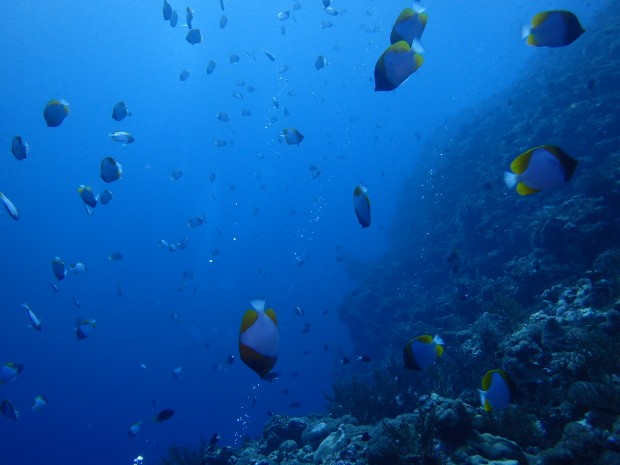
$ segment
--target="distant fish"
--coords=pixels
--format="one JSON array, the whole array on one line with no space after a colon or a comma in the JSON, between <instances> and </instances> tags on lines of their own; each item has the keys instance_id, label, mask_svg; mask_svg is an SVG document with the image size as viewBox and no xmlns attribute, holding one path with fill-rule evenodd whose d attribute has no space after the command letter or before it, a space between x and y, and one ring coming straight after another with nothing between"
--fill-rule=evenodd
<instances>
[{"instance_id":1,"label":"distant fish","mask_svg":"<svg viewBox=\"0 0 620 465\"><path fill-rule=\"evenodd\" d=\"M171 18L172 14L172 8L170 4L167 0L164 0L163 5L163 19L168 22Z\"/></svg>"},{"instance_id":2,"label":"distant fish","mask_svg":"<svg viewBox=\"0 0 620 465\"><path fill-rule=\"evenodd\" d=\"M18 375L22 373L24 365L12 362L8 362L1 366L0 367L0 385L1 385L14 380Z\"/></svg>"},{"instance_id":3,"label":"distant fish","mask_svg":"<svg viewBox=\"0 0 620 465\"><path fill-rule=\"evenodd\" d=\"M96 321L87 319L79 319L79 317L76 321L75 333L78 340L82 340L90 336L94 330L96 326Z\"/></svg>"},{"instance_id":4,"label":"distant fish","mask_svg":"<svg viewBox=\"0 0 620 465\"><path fill-rule=\"evenodd\" d=\"M428 15L424 13L424 8L418 6L414 9L410 8L404 8L396 20L391 32L390 39L391 45L401 41L405 41L418 53L422 53L422 48L420 44L420 39L428 20Z\"/></svg>"},{"instance_id":5,"label":"distant fish","mask_svg":"<svg viewBox=\"0 0 620 465\"><path fill-rule=\"evenodd\" d=\"M359 361L365 363L370 363L372 360L373 359L369 356L365 354L363 354L357 357L357 361Z\"/></svg>"},{"instance_id":6,"label":"distant fish","mask_svg":"<svg viewBox=\"0 0 620 465\"><path fill-rule=\"evenodd\" d=\"M330 6L325 8L324 9L325 13L326 13L332 16L337 16L339 13L336 9Z\"/></svg>"},{"instance_id":7,"label":"distant fish","mask_svg":"<svg viewBox=\"0 0 620 465\"><path fill-rule=\"evenodd\" d=\"M5 416L13 420L17 421L19 416L19 412L16 409L12 401L8 400L3 400L1 404L0 405L0 412Z\"/></svg>"},{"instance_id":8,"label":"distant fish","mask_svg":"<svg viewBox=\"0 0 620 465\"><path fill-rule=\"evenodd\" d=\"M181 378L182 376L182 367L178 367L172 370L172 376L175 378Z\"/></svg>"},{"instance_id":9,"label":"distant fish","mask_svg":"<svg viewBox=\"0 0 620 465\"><path fill-rule=\"evenodd\" d=\"M286 128L282 130L282 134L285 142L289 145L298 145L304 140L304 135L300 133L297 129L293 128Z\"/></svg>"},{"instance_id":10,"label":"distant fish","mask_svg":"<svg viewBox=\"0 0 620 465\"><path fill-rule=\"evenodd\" d=\"M175 27L177 26L178 22L178 15L176 11L177 10L173 10L170 17L170 26L174 28Z\"/></svg>"},{"instance_id":11,"label":"distant fish","mask_svg":"<svg viewBox=\"0 0 620 465\"><path fill-rule=\"evenodd\" d=\"M175 413L175 411L171 409L163 409L154 417L153 421L156 423L160 423L169 419L173 417Z\"/></svg>"},{"instance_id":12,"label":"distant fish","mask_svg":"<svg viewBox=\"0 0 620 465\"><path fill-rule=\"evenodd\" d=\"M412 50L408 43L404 41L399 41L387 48L379 58L375 66L374 72L375 84L375 91L390 91L396 89L414 73L423 63L423 56Z\"/></svg>"},{"instance_id":13,"label":"distant fish","mask_svg":"<svg viewBox=\"0 0 620 465\"><path fill-rule=\"evenodd\" d=\"M271 371L275 365L279 354L279 334L277 318L275 311L271 308L265 309L265 300L254 300L252 303L252 309L247 310L242 319L239 335L239 351L242 361L262 378L270 381L277 378L277 374Z\"/></svg>"},{"instance_id":14,"label":"distant fish","mask_svg":"<svg viewBox=\"0 0 620 465\"><path fill-rule=\"evenodd\" d=\"M111 157L107 157L102 160L100 168L100 176L104 182L109 183L116 181L121 178L122 172L122 165L115 160L115 159Z\"/></svg>"},{"instance_id":15,"label":"distant fish","mask_svg":"<svg viewBox=\"0 0 620 465\"><path fill-rule=\"evenodd\" d=\"M479 390L480 398L481 403L485 411L489 411L493 409L499 409L507 407L510 403L511 399L512 384L506 373L500 369L487 371L482 380L482 390Z\"/></svg>"},{"instance_id":16,"label":"distant fish","mask_svg":"<svg viewBox=\"0 0 620 465\"><path fill-rule=\"evenodd\" d=\"M192 27L192 22L194 18L194 12L192 8L188 6L187 8L186 6L186 24L187 26L191 31Z\"/></svg>"},{"instance_id":17,"label":"distant fish","mask_svg":"<svg viewBox=\"0 0 620 465\"><path fill-rule=\"evenodd\" d=\"M117 252L112 252L108 257L109 260L113 262L119 261L123 259L123 255L121 253Z\"/></svg>"},{"instance_id":18,"label":"distant fish","mask_svg":"<svg viewBox=\"0 0 620 465\"><path fill-rule=\"evenodd\" d=\"M434 338L426 333L409 341L403 349L404 367L413 370L423 370L433 365L438 358L443 356L444 351L443 346L443 341L437 334Z\"/></svg>"},{"instance_id":19,"label":"distant fish","mask_svg":"<svg viewBox=\"0 0 620 465\"><path fill-rule=\"evenodd\" d=\"M137 421L130 426L128 433L129 437L132 438L138 435L141 429L141 427L142 421Z\"/></svg>"},{"instance_id":20,"label":"distant fish","mask_svg":"<svg viewBox=\"0 0 620 465\"><path fill-rule=\"evenodd\" d=\"M112 199L112 192L108 190L103 190L99 195L99 202L101 205L105 205L109 204Z\"/></svg>"},{"instance_id":21,"label":"distant fish","mask_svg":"<svg viewBox=\"0 0 620 465\"><path fill-rule=\"evenodd\" d=\"M239 62L240 61L240 57L239 56L235 54L231 54L230 56L229 54L229 63L234 64Z\"/></svg>"},{"instance_id":22,"label":"distant fish","mask_svg":"<svg viewBox=\"0 0 620 465\"><path fill-rule=\"evenodd\" d=\"M243 100L244 97L242 93L238 91L233 91L232 94L232 96L238 100Z\"/></svg>"},{"instance_id":23,"label":"distant fish","mask_svg":"<svg viewBox=\"0 0 620 465\"><path fill-rule=\"evenodd\" d=\"M230 120L230 116L228 113L224 112L220 112L217 116L217 119L223 122L227 122Z\"/></svg>"},{"instance_id":24,"label":"distant fish","mask_svg":"<svg viewBox=\"0 0 620 465\"><path fill-rule=\"evenodd\" d=\"M182 81L186 81L188 79L190 75L190 71L186 69L183 69L180 74L178 78Z\"/></svg>"},{"instance_id":25,"label":"distant fish","mask_svg":"<svg viewBox=\"0 0 620 465\"><path fill-rule=\"evenodd\" d=\"M123 146L134 142L135 140L133 136L130 133L121 131L116 131L118 132L110 133L108 135L111 140L117 142L122 143Z\"/></svg>"},{"instance_id":26,"label":"distant fish","mask_svg":"<svg viewBox=\"0 0 620 465\"><path fill-rule=\"evenodd\" d=\"M250 110L246 109L241 109L240 112L241 116L251 116L252 112Z\"/></svg>"},{"instance_id":27,"label":"distant fish","mask_svg":"<svg viewBox=\"0 0 620 465\"><path fill-rule=\"evenodd\" d=\"M176 312L174 312L170 314L170 318L174 321L180 322L181 320L182 322L182 317Z\"/></svg>"},{"instance_id":28,"label":"distant fish","mask_svg":"<svg viewBox=\"0 0 620 465\"><path fill-rule=\"evenodd\" d=\"M333 27L333 26L332 22L328 20L323 20L320 25L321 29L327 29Z\"/></svg>"},{"instance_id":29,"label":"distant fish","mask_svg":"<svg viewBox=\"0 0 620 465\"><path fill-rule=\"evenodd\" d=\"M19 220L19 213L12 201L1 192L0 193L0 200L11 217L15 220Z\"/></svg>"},{"instance_id":30,"label":"distant fish","mask_svg":"<svg viewBox=\"0 0 620 465\"><path fill-rule=\"evenodd\" d=\"M294 313L298 316L303 316L304 312L302 308L298 306L296 306L294 310Z\"/></svg>"},{"instance_id":31,"label":"distant fish","mask_svg":"<svg viewBox=\"0 0 620 465\"><path fill-rule=\"evenodd\" d=\"M221 29L225 28L228 22L228 18L226 14L223 14L220 19L219 25Z\"/></svg>"},{"instance_id":32,"label":"distant fish","mask_svg":"<svg viewBox=\"0 0 620 465\"><path fill-rule=\"evenodd\" d=\"M219 0L220 7L223 12L225 9L224 4L224 0Z\"/></svg>"},{"instance_id":33,"label":"distant fish","mask_svg":"<svg viewBox=\"0 0 620 465\"><path fill-rule=\"evenodd\" d=\"M75 306L78 308L81 308L81 304L75 295L73 295L71 296Z\"/></svg>"},{"instance_id":34,"label":"distant fish","mask_svg":"<svg viewBox=\"0 0 620 465\"><path fill-rule=\"evenodd\" d=\"M170 180L176 181L180 179L183 175L184 174L182 170L180 169L175 169L173 170L172 170L170 178L172 179Z\"/></svg>"},{"instance_id":35,"label":"distant fish","mask_svg":"<svg viewBox=\"0 0 620 465\"><path fill-rule=\"evenodd\" d=\"M80 185L77 190L79 195L82 200L84 204L91 208L95 208L97 205L97 199L91 187L89 187L84 185Z\"/></svg>"},{"instance_id":36,"label":"distant fish","mask_svg":"<svg viewBox=\"0 0 620 465\"><path fill-rule=\"evenodd\" d=\"M44 396L40 395L38 395L34 398L33 403L31 407L32 411L39 412L47 405L47 401Z\"/></svg>"},{"instance_id":37,"label":"distant fish","mask_svg":"<svg viewBox=\"0 0 620 465\"><path fill-rule=\"evenodd\" d=\"M216 67L216 63L214 60L210 60L207 66L207 75L212 74Z\"/></svg>"},{"instance_id":38,"label":"distant fish","mask_svg":"<svg viewBox=\"0 0 620 465\"><path fill-rule=\"evenodd\" d=\"M538 47L562 47L571 44L585 32L578 19L572 12L563 10L553 10L536 14L532 19L530 27L524 26L522 35L528 45Z\"/></svg>"},{"instance_id":39,"label":"distant fish","mask_svg":"<svg viewBox=\"0 0 620 465\"><path fill-rule=\"evenodd\" d=\"M195 228L201 226L205 223L207 219L206 215L203 214L202 216L192 218L188 220L187 225L191 228Z\"/></svg>"},{"instance_id":40,"label":"distant fish","mask_svg":"<svg viewBox=\"0 0 620 465\"><path fill-rule=\"evenodd\" d=\"M322 0L322 1L324 8L326 8L330 6L331 4L331 0Z\"/></svg>"},{"instance_id":41,"label":"distant fish","mask_svg":"<svg viewBox=\"0 0 620 465\"><path fill-rule=\"evenodd\" d=\"M69 266L69 270L74 274L81 274L86 273L87 269L85 264L81 262L78 262L74 263Z\"/></svg>"},{"instance_id":42,"label":"distant fish","mask_svg":"<svg viewBox=\"0 0 620 465\"><path fill-rule=\"evenodd\" d=\"M64 120L70 112L69 105L65 100L51 99L46 105L44 109L43 115L45 120L48 127L57 127L61 125Z\"/></svg>"},{"instance_id":43,"label":"distant fish","mask_svg":"<svg viewBox=\"0 0 620 465\"><path fill-rule=\"evenodd\" d=\"M65 264L59 257L55 257L51 262L52 268L53 273L57 280L61 281L65 278L67 271Z\"/></svg>"},{"instance_id":44,"label":"distant fish","mask_svg":"<svg viewBox=\"0 0 620 465\"><path fill-rule=\"evenodd\" d=\"M22 160L26 159L30 149L28 143L24 141L21 136L14 136L12 140L11 148L11 152L17 160Z\"/></svg>"},{"instance_id":45,"label":"distant fish","mask_svg":"<svg viewBox=\"0 0 620 465\"><path fill-rule=\"evenodd\" d=\"M367 194L367 188L361 184L355 187L353 195L353 201L354 211L358 220L358 221L363 228L370 226L371 218L370 201Z\"/></svg>"},{"instance_id":46,"label":"distant fish","mask_svg":"<svg viewBox=\"0 0 620 465\"><path fill-rule=\"evenodd\" d=\"M35 330L40 331L41 331L42 326L41 321L36 315L33 311L28 305L27 303L24 303L20 306L28 312L28 316L31 323L31 325Z\"/></svg>"},{"instance_id":47,"label":"distant fish","mask_svg":"<svg viewBox=\"0 0 620 465\"><path fill-rule=\"evenodd\" d=\"M319 55L315 61L315 66L316 70L319 70L325 67L328 63L327 64L327 60L323 55Z\"/></svg>"},{"instance_id":48,"label":"distant fish","mask_svg":"<svg viewBox=\"0 0 620 465\"><path fill-rule=\"evenodd\" d=\"M504 181L508 188L516 187L517 192L521 195L529 195L539 191L561 186L570 180L576 169L578 162L557 146L547 145L531 149L523 153L514 159L510 166L511 172L504 173Z\"/></svg>"},{"instance_id":49,"label":"distant fish","mask_svg":"<svg viewBox=\"0 0 620 465\"><path fill-rule=\"evenodd\" d=\"M288 11L282 11L278 13L277 12L276 16L280 21L284 21L288 19L290 16L290 12Z\"/></svg>"},{"instance_id":50,"label":"distant fish","mask_svg":"<svg viewBox=\"0 0 620 465\"><path fill-rule=\"evenodd\" d=\"M119 101L113 108L112 114L112 118L116 121L120 121L124 119L125 117L130 116L131 116L131 112L128 109L123 101Z\"/></svg>"},{"instance_id":51,"label":"distant fish","mask_svg":"<svg viewBox=\"0 0 620 465\"><path fill-rule=\"evenodd\" d=\"M293 10L296 11L301 9L302 7L301 3L299 2L294 2L293 5Z\"/></svg>"},{"instance_id":52,"label":"distant fish","mask_svg":"<svg viewBox=\"0 0 620 465\"><path fill-rule=\"evenodd\" d=\"M270 52L264 49L262 50L267 57L270 61L275 61L275 56Z\"/></svg>"},{"instance_id":53,"label":"distant fish","mask_svg":"<svg viewBox=\"0 0 620 465\"><path fill-rule=\"evenodd\" d=\"M191 29L188 33L186 37L186 41L191 44L193 45L200 44L202 41L202 37L201 33L199 29Z\"/></svg>"}]
</instances>

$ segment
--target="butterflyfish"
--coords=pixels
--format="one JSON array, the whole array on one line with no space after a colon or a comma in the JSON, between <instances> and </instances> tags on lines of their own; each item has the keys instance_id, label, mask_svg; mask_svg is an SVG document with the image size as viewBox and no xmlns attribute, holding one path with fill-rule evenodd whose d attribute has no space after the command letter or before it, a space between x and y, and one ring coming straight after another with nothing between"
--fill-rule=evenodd
<instances>
[{"instance_id":1,"label":"butterflyfish","mask_svg":"<svg viewBox=\"0 0 620 465\"><path fill-rule=\"evenodd\" d=\"M504 181L508 188L516 187L517 192L521 195L529 195L539 191L561 186L570 180L579 162L571 157L558 146L546 145L531 149L521 154L514 159L510 166L511 172L504 173Z\"/></svg>"},{"instance_id":2,"label":"butterflyfish","mask_svg":"<svg viewBox=\"0 0 620 465\"><path fill-rule=\"evenodd\" d=\"M246 311L242 319L239 337L239 350L242 361L262 378L270 381L277 377L277 374L271 371L275 365L279 354L279 334L277 318L275 311L271 308L265 310L265 300L253 300L251 304L253 308Z\"/></svg>"},{"instance_id":3,"label":"butterflyfish","mask_svg":"<svg viewBox=\"0 0 620 465\"><path fill-rule=\"evenodd\" d=\"M406 369L417 370L423 370L433 365L438 358L443 356L444 351L443 346L443 341L437 334L434 338L430 335L426 334L417 337L409 341L403 350L404 365Z\"/></svg>"}]
</instances>

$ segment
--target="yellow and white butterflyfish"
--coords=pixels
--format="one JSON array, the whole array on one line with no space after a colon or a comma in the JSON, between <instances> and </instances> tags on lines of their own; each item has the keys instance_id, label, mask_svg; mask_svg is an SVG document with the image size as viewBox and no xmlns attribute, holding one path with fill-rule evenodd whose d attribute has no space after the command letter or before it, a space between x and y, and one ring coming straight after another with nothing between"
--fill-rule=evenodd
<instances>
[{"instance_id":1,"label":"yellow and white butterflyfish","mask_svg":"<svg viewBox=\"0 0 620 465\"><path fill-rule=\"evenodd\" d=\"M270 381L278 377L277 373L271 371L275 365L279 354L279 334L277 318L275 311L271 308L265 309L265 300L253 300L251 304L253 308L246 311L242 319L239 337L239 350L242 361L262 378Z\"/></svg>"}]
</instances>

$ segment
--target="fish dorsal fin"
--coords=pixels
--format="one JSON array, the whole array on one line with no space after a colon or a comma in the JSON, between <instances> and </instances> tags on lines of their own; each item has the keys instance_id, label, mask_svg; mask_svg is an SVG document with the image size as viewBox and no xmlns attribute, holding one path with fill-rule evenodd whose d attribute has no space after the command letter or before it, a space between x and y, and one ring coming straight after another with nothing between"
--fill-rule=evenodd
<instances>
[{"instance_id":1,"label":"fish dorsal fin","mask_svg":"<svg viewBox=\"0 0 620 465\"><path fill-rule=\"evenodd\" d=\"M254 309L258 311L263 312L265 308L265 300L260 299L256 299L251 301L251 304Z\"/></svg>"},{"instance_id":2,"label":"fish dorsal fin","mask_svg":"<svg viewBox=\"0 0 620 465\"><path fill-rule=\"evenodd\" d=\"M497 370L492 370L490 371L489 371L483 376L482 381L482 387L483 391L488 391L491 385L492 378L492 374Z\"/></svg>"},{"instance_id":3,"label":"fish dorsal fin","mask_svg":"<svg viewBox=\"0 0 620 465\"><path fill-rule=\"evenodd\" d=\"M271 319L277 327L278 322L277 321L277 317L274 309L272 308L270 308L265 311L265 315Z\"/></svg>"},{"instance_id":4,"label":"fish dorsal fin","mask_svg":"<svg viewBox=\"0 0 620 465\"><path fill-rule=\"evenodd\" d=\"M549 14L549 12L541 12L543 13L536 14L532 19L532 27L537 27L541 25L547 18Z\"/></svg>"},{"instance_id":5,"label":"fish dorsal fin","mask_svg":"<svg viewBox=\"0 0 620 465\"><path fill-rule=\"evenodd\" d=\"M241 328L241 332L243 332L247 330L255 323L258 318L258 314L256 310L255 310L249 309L251 310L247 310L242 319Z\"/></svg>"},{"instance_id":6,"label":"fish dorsal fin","mask_svg":"<svg viewBox=\"0 0 620 465\"><path fill-rule=\"evenodd\" d=\"M395 24L398 24L410 18L415 15L415 12L410 8L406 8L401 11L401 12L395 22Z\"/></svg>"},{"instance_id":7,"label":"fish dorsal fin","mask_svg":"<svg viewBox=\"0 0 620 465\"><path fill-rule=\"evenodd\" d=\"M511 171L516 174L522 174L527 168L529 164L531 157L532 152L537 149L531 149L521 154L515 158L512 162L510 166Z\"/></svg>"},{"instance_id":8,"label":"fish dorsal fin","mask_svg":"<svg viewBox=\"0 0 620 465\"><path fill-rule=\"evenodd\" d=\"M431 335L427 334L419 336L413 340L416 340L423 343L428 344L432 343L433 339L433 338Z\"/></svg>"},{"instance_id":9,"label":"fish dorsal fin","mask_svg":"<svg viewBox=\"0 0 620 465\"><path fill-rule=\"evenodd\" d=\"M518 182L516 189L517 193L523 196L532 194L537 192L539 191L528 186L522 182Z\"/></svg>"}]
</instances>

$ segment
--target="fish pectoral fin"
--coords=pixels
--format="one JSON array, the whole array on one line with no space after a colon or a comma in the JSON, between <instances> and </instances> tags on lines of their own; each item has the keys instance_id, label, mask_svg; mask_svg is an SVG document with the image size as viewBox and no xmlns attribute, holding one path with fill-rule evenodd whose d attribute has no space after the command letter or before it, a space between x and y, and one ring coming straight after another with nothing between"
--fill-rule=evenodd
<instances>
[{"instance_id":1,"label":"fish pectoral fin","mask_svg":"<svg viewBox=\"0 0 620 465\"><path fill-rule=\"evenodd\" d=\"M522 182L519 182L516 189L519 194L523 196L528 195L530 195L539 191L528 186Z\"/></svg>"}]
</instances>

